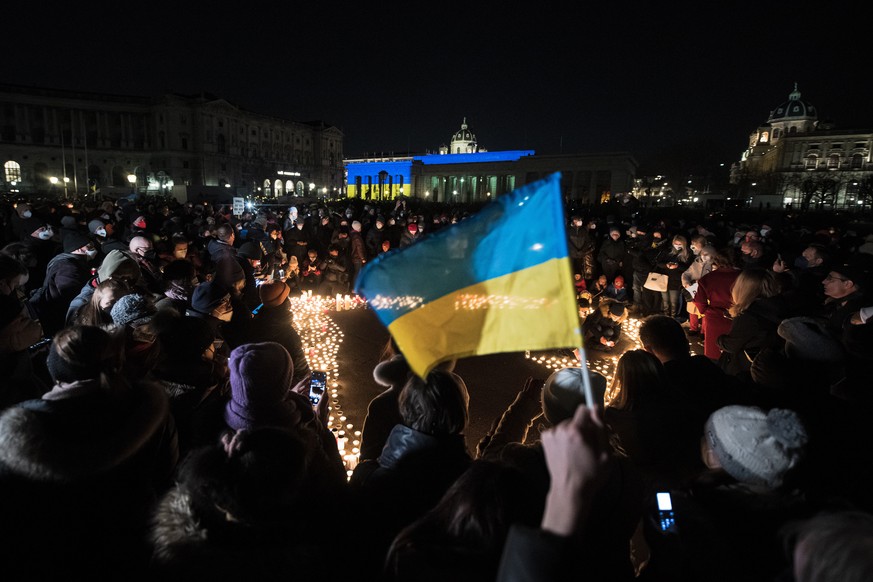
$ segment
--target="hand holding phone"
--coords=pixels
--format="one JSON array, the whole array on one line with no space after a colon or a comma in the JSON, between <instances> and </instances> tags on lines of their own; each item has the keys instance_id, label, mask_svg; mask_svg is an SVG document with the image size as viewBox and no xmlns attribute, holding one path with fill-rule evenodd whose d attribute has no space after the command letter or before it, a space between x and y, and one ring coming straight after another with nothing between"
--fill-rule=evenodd
<instances>
[{"instance_id":1,"label":"hand holding phone","mask_svg":"<svg viewBox=\"0 0 873 582\"><path fill-rule=\"evenodd\" d=\"M657 523L659 530L663 533L678 533L673 507L671 494L668 492L657 492L656 497L658 512L658 519Z\"/></svg>"},{"instance_id":2,"label":"hand holding phone","mask_svg":"<svg viewBox=\"0 0 873 582\"><path fill-rule=\"evenodd\" d=\"M318 370L311 371L309 398L314 408L318 405L323 396L326 385L326 372Z\"/></svg>"}]
</instances>

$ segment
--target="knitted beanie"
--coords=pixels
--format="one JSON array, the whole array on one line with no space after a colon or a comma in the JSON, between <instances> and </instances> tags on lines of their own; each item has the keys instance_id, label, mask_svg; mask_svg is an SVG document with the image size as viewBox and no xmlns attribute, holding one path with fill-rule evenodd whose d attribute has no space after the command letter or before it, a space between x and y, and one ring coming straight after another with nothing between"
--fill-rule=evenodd
<instances>
[{"instance_id":1,"label":"knitted beanie","mask_svg":"<svg viewBox=\"0 0 873 582\"><path fill-rule=\"evenodd\" d=\"M353 231L358 231L359 233L362 229L362 225L360 221L355 220L351 223L351 227Z\"/></svg>"},{"instance_id":2,"label":"knitted beanie","mask_svg":"<svg viewBox=\"0 0 873 582\"><path fill-rule=\"evenodd\" d=\"M726 472L739 481L746 484L764 486L773 490L781 486L787 473L801 460L808 440L807 432L799 417L794 411L785 409L772 409L768 413L757 407L730 405L715 411L706 422L704 433L708 443Z\"/></svg>"},{"instance_id":3,"label":"knitted beanie","mask_svg":"<svg viewBox=\"0 0 873 582\"><path fill-rule=\"evenodd\" d=\"M225 422L235 430L252 429L263 426L282 426L289 427L292 421L293 406L288 402L287 395L290 389L293 372L293 365L290 355L281 344L274 342L262 342L239 345L231 353L228 363L230 374L231 396L225 408Z\"/></svg>"},{"instance_id":4,"label":"knitted beanie","mask_svg":"<svg viewBox=\"0 0 873 582\"><path fill-rule=\"evenodd\" d=\"M66 253L70 253L81 248L86 246L92 242L85 234L77 231L73 231L65 235L63 242L63 251Z\"/></svg>"},{"instance_id":5,"label":"knitted beanie","mask_svg":"<svg viewBox=\"0 0 873 582\"><path fill-rule=\"evenodd\" d=\"M245 273L242 267L235 257L221 259L216 266L216 280L226 286L231 286L235 281L245 280Z\"/></svg>"},{"instance_id":6,"label":"knitted beanie","mask_svg":"<svg viewBox=\"0 0 873 582\"><path fill-rule=\"evenodd\" d=\"M124 296L117 300L110 312L113 322L117 325L131 325L136 326L147 321L156 313L156 309L151 298L139 293L133 293Z\"/></svg>"},{"instance_id":7,"label":"knitted beanie","mask_svg":"<svg viewBox=\"0 0 873 582\"><path fill-rule=\"evenodd\" d=\"M61 226L67 228L75 228L77 223L75 217L71 215L66 215L61 218Z\"/></svg>"},{"instance_id":8,"label":"knitted beanie","mask_svg":"<svg viewBox=\"0 0 873 582\"><path fill-rule=\"evenodd\" d=\"M282 305L289 296L290 289L284 281L278 280L262 284L259 288L259 296L261 301L265 307L272 307Z\"/></svg>"},{"instance_id":9,"label":"knitted beanie","mask_svg":"<svg viewBox=\"0 0 873 582\"><path fill-rule=\"evenodd\" d=\"M98 279L101 283L111 278L125 278L137 283L141 278L141 271L137 262L129 255L118 249L114 249L107 254L97 271Z\"/></svg>"},{"instance_id":10,"label":"knitted beanie","mask_svg":"<svg viewBox=\"0 0 873 582\"><path fill-rule=\"evenodd\" d=\"M569 367L553 372L547 379L542 390L542 405L545 418L550 424L554 425L574 415L576 410L580 404L585 404L583 368ZM592 403L602 407L607 384L606 378L601 374L592 371L588 371L595 403Z\"/></svg>"},{"instance_id":11,"label":"knitted beanie","mask_svg":"<svg viewBox=\"0 0 873 582\"><path fill-rule=\"evenodd\" d=\"M172 361L198 361L203 353L215 339L215 335L209 323L201 318L190 316L174 317L159 331L158 336L163 353Z\"/></svg>"},{"instance_id":12,"label":"knitted beanie","mask_svg":"<svg viewBox=\"0 0 873 582\"><path fill-rule=\"evenodd\" d=\"M192 308L196 311L205 314L209 314L230 294L223 287L214 281L208 281L198 285L194 290L191 301Z\"/></svg>"},{"instance_id":13,"label":"knitted beanie","mask_svg":"<svg viewBox=\"0 0 873 582\"><path fill-rule=\"evenodd\" d=\"M99 228L104 228L105 226L104 222L98 219L94 219L88 222L88 229L91 234L95 234Z\"/></svg>"}]
</instances>

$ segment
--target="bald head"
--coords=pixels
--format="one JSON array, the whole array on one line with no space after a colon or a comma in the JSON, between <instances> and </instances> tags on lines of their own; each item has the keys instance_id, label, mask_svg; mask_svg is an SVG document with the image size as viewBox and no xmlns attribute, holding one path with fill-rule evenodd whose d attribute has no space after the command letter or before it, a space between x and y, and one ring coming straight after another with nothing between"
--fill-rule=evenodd
<instances>
[{"instance_id":1,"label":"bald head","mask_svg":"<svg viewBox=\"0 0 873 582\"><path fill-rule=\"evenodd\" d=\"M142 236L134 236L129 243L129 249L134 255L143 256L154 247L149 239Z\"/></svg>"}]
</instances>

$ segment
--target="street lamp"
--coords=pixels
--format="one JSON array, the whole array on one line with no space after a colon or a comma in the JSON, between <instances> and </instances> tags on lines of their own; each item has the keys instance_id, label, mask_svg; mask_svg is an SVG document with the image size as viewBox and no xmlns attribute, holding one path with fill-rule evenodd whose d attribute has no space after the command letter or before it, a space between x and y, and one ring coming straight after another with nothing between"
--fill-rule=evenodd
<instances>
[{"instance_id":1,"label":"street lamp","mask_svg":"<svg viewBox=\"0 0 873 582\"><path fill-rule=\"evenodd\" d=\"M315 188L315 184L313 183L309 183L308 188L309 186L309 194L311 198L313 196L313 192Z\"/></svg>"},{"instance_id":2,"label":"street lamp","mask_svg":"<svg viewBox=\"0 0 873 582\"><path fill-rule=\"evenodd\" d=\"M131 186L131 194L135 194L136 192L136 186L137 178L135 174L127 174L127 179Z\"/></svg>"}]
</instances>

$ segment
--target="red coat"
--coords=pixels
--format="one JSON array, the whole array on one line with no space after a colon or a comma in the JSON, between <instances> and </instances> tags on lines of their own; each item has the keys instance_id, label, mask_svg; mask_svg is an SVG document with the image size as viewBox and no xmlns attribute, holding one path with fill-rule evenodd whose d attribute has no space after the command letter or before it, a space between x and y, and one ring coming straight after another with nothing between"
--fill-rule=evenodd
<instances>
[{"instance_id":1,"label":"red coat","mask_svg":"<svg viewBox=\"0 0 873 582\"><path fill-rule=\"evenodd\" d=\"M727 315L727 311L732 305L731 289L740 272L736 269L722 267L705 275L698 280L698 290L694 298L694 304L703 316L704 350L705 355L714 360L719 360L721 351L717 344L718 337L730 332L731 322Z\"/></svg>"}]
</instances>

